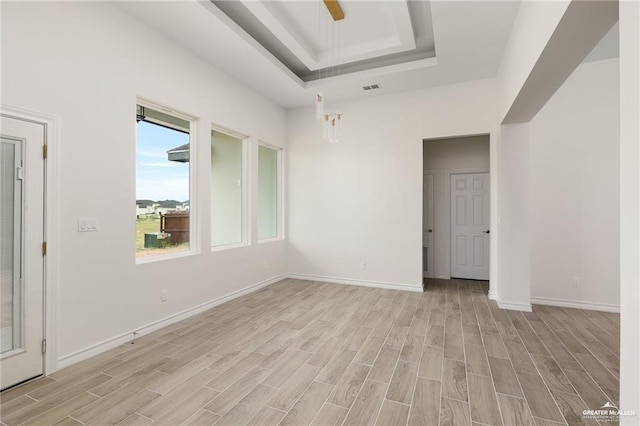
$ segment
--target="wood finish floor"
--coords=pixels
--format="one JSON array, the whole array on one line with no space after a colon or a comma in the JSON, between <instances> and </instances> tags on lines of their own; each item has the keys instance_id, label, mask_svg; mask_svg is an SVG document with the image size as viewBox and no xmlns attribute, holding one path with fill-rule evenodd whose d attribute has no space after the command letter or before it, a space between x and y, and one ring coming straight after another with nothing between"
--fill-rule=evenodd
<instances>
[{"instance_id":1,"label":"wood finish floor","mask_svg":"<svg viewBox=\"0 0 640 426\"><path fill-rule=\"evenodd\" d=\"M129 343L91 359L1 394L1 420L3 425L153 424L280 425L501 425L534 425L580 424L582 409L598 409L608 401L618 405L619 357L619 314L536 306L532 314L502 310L486 297L487 283L459 280L429 282L424 294L295 280L285 280Z\"/></svg>"}]
</instances>

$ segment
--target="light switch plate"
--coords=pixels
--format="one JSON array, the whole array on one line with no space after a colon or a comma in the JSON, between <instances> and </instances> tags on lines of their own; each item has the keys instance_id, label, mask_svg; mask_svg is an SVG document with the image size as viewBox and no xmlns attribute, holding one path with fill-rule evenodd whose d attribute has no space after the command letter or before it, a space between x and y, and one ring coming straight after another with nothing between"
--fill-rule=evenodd
<instances>
[{"instance_id":1,"label":"light switch plate","mask_svg":"<svg viewBox=\"0 0 640 426\"><path fill-rule=\"evenodd\" d=\"M79 218L78 221L78 232L97 232L99 229L99 219L95 218Z\"/></svg>"}]
</instances>

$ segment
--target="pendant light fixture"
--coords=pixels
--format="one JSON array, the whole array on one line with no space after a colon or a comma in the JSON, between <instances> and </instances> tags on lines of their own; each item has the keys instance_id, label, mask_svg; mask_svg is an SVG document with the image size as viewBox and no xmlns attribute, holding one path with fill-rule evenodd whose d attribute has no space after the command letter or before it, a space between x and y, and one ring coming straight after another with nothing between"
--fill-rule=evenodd
<instances>
[{"instance_id":1,"label":"pendant light fixture","mask_svg":"<svg viewBox=\"0 0 640 426\"><path fill-rule=\"evenodd\" d=\"M316 92L316 119L322 121L323 129L323 138L331 142L338 142L340 138L342 127L342 118L343 114L340 112L325 112L324 95L322 92ZM335 57L334 53L335 47L335 37L337 22L344 19L344 13L340 5L337 0L323 0L326 7L333 20L331 27L332 33L332 55L329 57ZM327 76L331 64L327 63ZM338 44L339 42L339 26L338 28ZM322 76L319 73L319 78Z\"/></svg>"}]
</instances>

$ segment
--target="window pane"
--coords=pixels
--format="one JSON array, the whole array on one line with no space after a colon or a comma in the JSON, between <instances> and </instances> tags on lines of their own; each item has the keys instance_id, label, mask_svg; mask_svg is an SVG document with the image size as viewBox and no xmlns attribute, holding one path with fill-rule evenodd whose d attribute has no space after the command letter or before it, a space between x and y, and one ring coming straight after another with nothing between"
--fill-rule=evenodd
<instances>
[{"instance_id":1,"label":"window pane","mask_svg":"<svg viewBox=\"0 0 640 426\"><path fill-rule=\"evenodd\" d=\"M220 246L243 243L242 216L242 205L243 184L242 180L243 147L242 140L220 132L212 131L211 146L211 212L212 246Z\"/></svg>"},{"instance_id":2,"label":"window pane","mask_svg":"<svg viewBox=\"0 0 640 426\"><path fill-rule=\"evenodd\" d=\"M258 189L259 193L258 220L258 238L263 239L274 238L278 236L278 227L277 229L278 217L277 207L278 199L278 185L277 181L278 173L278 151L264 146L259 146L259 163L258 167L259 177L259 185Z\"/></svg>"},{"instance_id":3,"label":"window pane","mask_svg":"<svg viewBox=\"0 0 640 426\"><path fill-rule=\"evenodd\" d=\"M190 152L190 122L150 108L138 106L137 119L136 169L136 257L165 254L189 250L190 243L189 228L189 202L190 174L189 170Z\"/></svg>"}]
</instances>

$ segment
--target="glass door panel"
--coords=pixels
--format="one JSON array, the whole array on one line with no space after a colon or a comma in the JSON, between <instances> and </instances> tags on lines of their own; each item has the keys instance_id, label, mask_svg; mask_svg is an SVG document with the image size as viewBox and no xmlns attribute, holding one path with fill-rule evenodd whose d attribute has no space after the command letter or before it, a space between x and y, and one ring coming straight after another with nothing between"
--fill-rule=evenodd
<instances>
[{"instance_id":1,"label":"glass door panel","mask_svg":"<svg viewBox=\"0 0 640 426\"><path fill-rule=\"evenodd\" d=\"M22 332L21 326L22 288L22 207L23 190L22 146L21 142L2 138L0 149L0 291L0 353L4 354L21 348Z\"/></svg>"}]
</instances>

